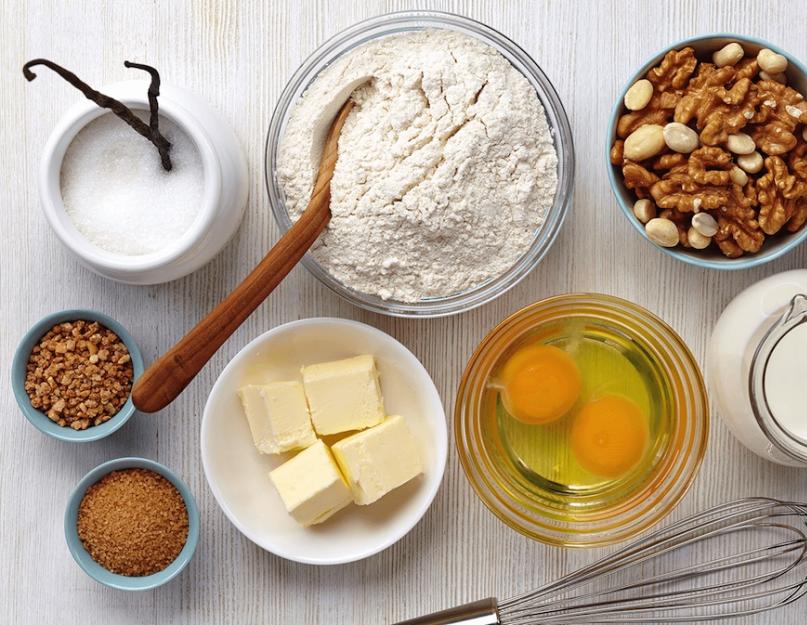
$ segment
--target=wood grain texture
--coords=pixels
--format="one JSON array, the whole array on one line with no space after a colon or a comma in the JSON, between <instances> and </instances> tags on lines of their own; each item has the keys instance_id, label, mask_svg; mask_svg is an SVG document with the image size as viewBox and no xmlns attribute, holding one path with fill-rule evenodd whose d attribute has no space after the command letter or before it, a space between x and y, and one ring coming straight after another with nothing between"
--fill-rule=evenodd
<instances>
[{"instance_id":1,"label":"wood grain texture","mask_svg":"<svg viewBox=\"0 0 807 625\"><path fill-rule=\"evenodd\" d=\"M202 407L218 372L250 338L285 321L319 315L354 318L381 328L406 344L430 370L450 414L460 374L475 345L496 322L524 305L556 293L592 290L628 298L659 314L681 333L702 363L711 328L724 306L743 288L770 274L807 265L807 246L763 268L724 274L688 267L653 250L633 232L611 197L602 160L605 126L618 90L639 63L667 43L700 32L734 31L766 38L807 60L807 5L799 2L566 0L529 1L357 2L299 1L188 2L0 0L2 35L0 42L0 186L0 412L4 425L0 448L0 623L81 623L87 625L166 623L311 623L375 625L488 596L516 594L592 561L600 552L559 550L529 541L498 522L472 494L452 447L442 489L424 520L402 542L364 562L327 569L289 563L261 550L240 535L217 507L202 474L198 438ZM298 267L228 341L177 402L157 415L139 415L108 440L71 446L45 437L24 422L9 389L11 355L24 330L46 313L73 306L93 307L113 315L135 335L148 361L161 354L240 281L279 237L263 186L263 141L279 91L304 58L328 37L362 19L387 11L431 7L472 16L507 35L533 55L557 88L572 122L578 159L573 210L549 256L524 282L494 303L460 316L432 321L395 319L364 312L341 300ZM80 95L50 74L28 85L19 70L25 60L39 56L53 58L95 85L128 78L124 58L158 66L165 84L181 85L204 96L231 120L247 152L251 176L250 199L244 223L233 241L208 266L179 281L149 288L112 283L85 270L62 249L38 208L36 185L40 151L62 111ZM62 517L67 496L83 474L102 461L125 455L142 455L166 463L183 476L198 499L203 522L198 554L180 579L151 593L131 594L109 591L89 580L72 561L63 540ZM695 485L672 515L677 518L728 498L759 494L807 500L807 473L768 464L745 450L715 417L708 454ZM802 625L806 607L755 617L754 624Z\"/></svg>"}]
</instances>

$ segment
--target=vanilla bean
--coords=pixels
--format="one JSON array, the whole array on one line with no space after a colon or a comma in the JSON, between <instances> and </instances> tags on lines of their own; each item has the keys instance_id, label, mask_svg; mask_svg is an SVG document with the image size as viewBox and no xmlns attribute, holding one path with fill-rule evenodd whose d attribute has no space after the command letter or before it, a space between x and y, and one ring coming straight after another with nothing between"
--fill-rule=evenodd
<instances>
[{"instance_id":1,"label":"vanilla bean","mask_svg":"<svg viewBox=\"0 0 807 625\"><path fill-rule=\"evenodd\" d=\"M124 67L139 69L149 73L151 77L151 82L148 91L148 97L150 109L150 120L149 124L153 133L158 136L162 136L159 130L159 108L158 99L160 92L160 86L161 82L159 74L156 68L143 64L128 61L124 61ZM169 142L167 148L160 144L155 144L160 154L163 166L167 170L171 170L172 167L169 154L170 146Z\"/></svg>"},{"instance_id":2,"label":"vanilla bean","mask_svg":"<svg viewBox=\"0 0 807 625\"><path fill-rule=\"evenodd\" d=\"M29 61L23 67L23 74L28 81L33 81L37 75L29 68L41 65L47 67L56 73L73 86L82 92L85 97L101 107L109 110L125 122L139 134L147 139L158 149L165 170L171 170L170 160L163 159L163 149L167 153L171 146L170 142L159 132L154 132L152 128L135 115L125 104L93 89L72 72L49 60L40 58Z\"/></svg>"}]
</instances>

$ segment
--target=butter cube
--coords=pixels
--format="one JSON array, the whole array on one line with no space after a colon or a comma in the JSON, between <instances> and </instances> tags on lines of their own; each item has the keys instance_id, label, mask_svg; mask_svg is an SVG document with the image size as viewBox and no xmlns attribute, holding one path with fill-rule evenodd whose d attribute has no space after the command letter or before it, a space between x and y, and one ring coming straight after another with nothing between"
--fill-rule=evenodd
<instances>
[{"instance_id":1,"label":"butter cube","mask_svg":"<svg viewBox=\"0 0 807 625\"><path fill-rule=\"evenodd\" d=\"M303 382L314 428L319 435L328 435L353 430L360 430L380 423L384 418L385 414L377 370L373 356L363 355L347 359L307 366L302 369Z\"/></svg>"},{"instance_id":2,"label":"butter cube","mask_svg":"<svg viewBox=\"0 0 807 625\"><path fill-rule=\"evenodd\" d=\"M351 492L340 472L329 449L320 439L314 443L280 466L271 471L269 475L287 510L296 521L304 526L308 526L321 523L352 502Z\"/></svg>"},{"instance_id":3,"label":"butter cube","mask_svg":"<svg viewBox=\"0 0 807 625\"><path fill-rule=\"evenodd\" d=\"M316 439L310 420L306 399L302 385L296 381L286 381L260 385L249 385L240 389L238 393L247 418L255 445L261 453L275 454L312 445Z\"/></svg>"},{"instance_id":4,"label":"butter cube","mask_svg":"<svg viewBox=\"0 0 807 625\"><path fill-rule=\"evenodd\" d=\"M353 493L353 501L360 505L366 505L374 502L392 490L404 484L422 472L422 466L417 444L402 416L391 416L379 425L352 435L335 443L332 448L334 456Z\"/></svg>"}]
</instances>

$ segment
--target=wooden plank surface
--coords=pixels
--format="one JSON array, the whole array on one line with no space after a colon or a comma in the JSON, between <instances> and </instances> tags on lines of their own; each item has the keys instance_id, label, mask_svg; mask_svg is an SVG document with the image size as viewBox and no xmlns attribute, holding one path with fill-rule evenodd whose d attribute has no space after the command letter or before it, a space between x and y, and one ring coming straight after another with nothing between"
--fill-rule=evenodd
<instances>
[{"instance_id":1,"label":"wooden plank surface","mask_svg":"<svg viewBox=\"0 0 807 625\"><path fill-rule=\"evenodd\" d=\"M285 0L232 2L1 1L0 57L0 255L0 416L4 424L0 443L0 621L6 623L134 624L139 623L268 623L377 624L488 595L509 596L592 562L599 552L556 550L528 540L499 523L472 494L452 448L442 489L424 520L400 543L367 561L325 569L289 563L261 550L239 534L218 509L202 475L198 438L201 411L218 372L250 338L283 322L322 314L352 318L375 325L402 341L422 360L437 384L449 413L465 359L488 330L507 314L550 294L592 290L626 297L659 314L681 333L702 363L711 327L730 298L757 279L806 264L807 246L763 268L725 274L688 267L654 251L633 232L610 194L602 158L606 122L619 88L639 63L667 43L699 32L732 31L763 37L807 60L807 4L796 2L543 1L341 2ZM519 43L537 60L555 85L571 118L578 160L573 211L549 256L524 282L496 302L461 316L429 321L400 320L367 313L346 304L299 267L231 339L175 405L155 416L139 415L114 436L100 442L74 446L44 437L25 422L9 393L10 360L17 341L30 325L47 313L69 307L92 307L115 316L135 335L148 361L157 356L245 275L277 237L263 185L263 147L270 116L285 81L309 53L330 36L366 17L415 7L443 9L480 19ZM165 83L181 85L204 96L230 119L246 149L250 168L250 198L245 220L234 240L208 265L185 279L155 287L131 287L107 281L80 267L57 242L38 207L36 184L41 148L60 115L78 94L52 77L27 85L19 69L24 61L37 55L56 59L96 84L129 78L123 59L143 60L159 67ZM66 498L82 475L100 462L123 455L144 455L169 465L187 480L200 505L203 524L198 554L180 579L151 593L135 594L109 591L89 580L72 561L63 540L62 519ZM739 445L718 418L713 421L709 451L695 486L672 515L677 518L723 500L748 494L807 499L807 473L765 463ZM798 608L754 618L754 624L804 624L805 604Z\"/></svg>"}]
</instances>

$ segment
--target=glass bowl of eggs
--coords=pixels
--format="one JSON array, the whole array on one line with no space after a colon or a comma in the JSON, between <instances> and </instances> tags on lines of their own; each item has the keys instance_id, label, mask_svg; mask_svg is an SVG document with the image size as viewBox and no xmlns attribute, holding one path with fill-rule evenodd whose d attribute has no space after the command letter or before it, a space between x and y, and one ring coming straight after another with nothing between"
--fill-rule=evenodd
<instances>
[{"instance_id":1,"label":"glass bowl of eggs","mask_svg":"<svg viewBox=\"0 0 807 625\"><path fill-rule=\"evenodd\" d=\"M601 294L569 294L542 300L511 315L489 333L468 362L458 392L455 410L455 435L462 466L474 490L488 508L507 525L529 537L550 544L579 547L608 545L632 537L657 522L677 504L695 477L706 449L709 427L708 400L702 375L692 353L677 333L658 317L631 302Z\"/></svg>"}]
</instances>

